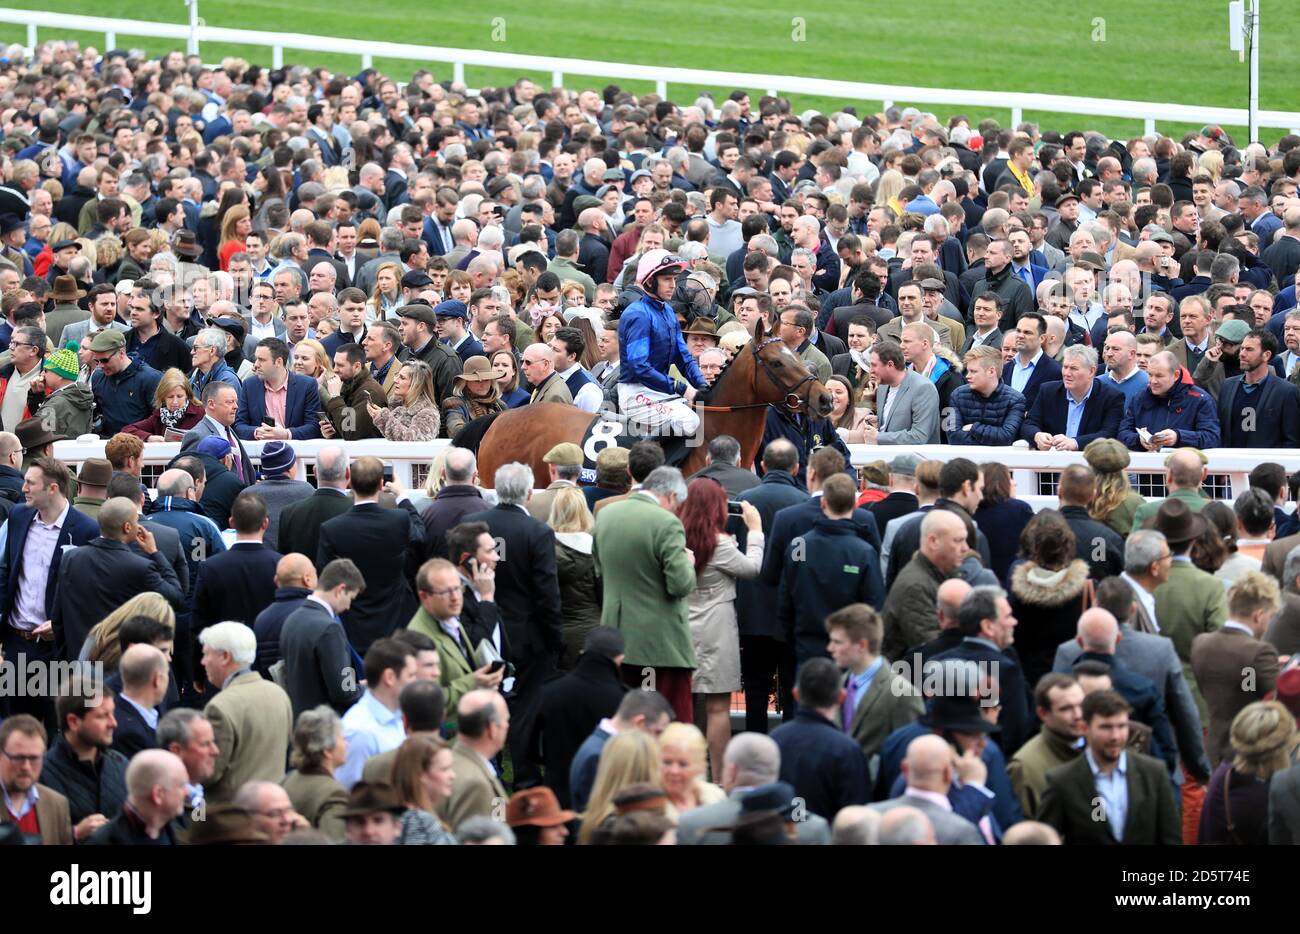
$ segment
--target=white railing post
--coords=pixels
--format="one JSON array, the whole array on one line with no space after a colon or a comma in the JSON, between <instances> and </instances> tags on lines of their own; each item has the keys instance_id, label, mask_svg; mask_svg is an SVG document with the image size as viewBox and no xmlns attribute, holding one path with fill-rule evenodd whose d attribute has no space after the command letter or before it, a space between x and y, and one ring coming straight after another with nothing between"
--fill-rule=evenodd
<instances>
[{"instance_id":1,"label":"white railing post","mask_svg":"<svg viewBox=\"0 0 1300 934\"><path fill-rule=\"evenodd\" d=\"M109 31L105 33L105 51L111 50L116 48L116 33L113 31Z\"/></svg>"},{"instance_id":2,"label":"white railing post","mask_svg":"<svg viewBox=\"0 0 1300 934\"><path fill-rule=\"evenodd\" d=\"M282 69L284 64L283 45L276 44L272 48L272 69Z\"/></svg>"},{"instance_id":3,"label":"white railing post","mask_svg":"<svg viewBox=\"0 0 1300 934\"><path fill-rule=\"evenodd\" d=\"M894 101L890 100L882 100L882 110L885 111L889 110L890 108L894 106Z\"/></svg>"},{"instance_id":4,"label":"white railing post","mask_svg":"<svg viewBox=\"0 0 1300 934\"><path fill-rule=\"evenodd\" d=\"M28 23L27 28L27 41L30 53L34 55L37 45L37 26L33 23Z\"/></svg>"},{"instance_id":5,"label":"white railing post","mask_svg":"<svg viewBox=\"0 0 1300 934\"><path fill-rule=\"evenodd\" d=\"M767 89L767 96L772 97L778 97L778 91L774 89Z\"/></svg>"},{"instance_id":6,"label":"white railing post","mask_svg":"<svg viewBox=\"0 0 1300 934\"><path fill-rule=\"evenodd\" d=\"M668 96L668 92L667 90L668 84L666 80L661 79L656 81L656 94L662 99L666 100Z\"/></svg>"},{"instance_id":7,"label":"white railing post","mask_svg":"<svg viewBox=\"0 0 1300 934\"><path fill-rule=\"evenodd\" d=\"M198 35L197 33L200 23L198 12L198 0L186 0L186 3L189 8L189 28L187 48L188 54L196 56L200 54Z\"/></svg>"},{"instance_id":8,"label":"white railing post","mask_svg":"<svg viewBox=\"0 0 1300 934\"><path fill-rule=\"evenodd\" d=\"M558 70L552 70L552 87L555 88L562 87L564 83L564 75L562 71Z\"/></svg>"},{"instance_id":9,"label":"white railing post","mask_svg":"<svg viewBox=\"0 0 1300 934\"><path fill-rule=\"evenodd\" d=\"M1011 111L1011 116L1010 125L1013 130L1023 122L1023 110L1019 107L1013 107Z\"/></svg>"},{"instance_id":10,"label":"white railing post","mask_svg":"<svg viewBox=\"0 0 1300 934\"><path fill-rule=\"evenodd\" d=\"M453 63L453 84L465 85L465 63L462 61L457 61Z\"/></svg>"},{"instance_id":11,"label":"white railing post","mask_svg":"<svg viewBox=\"0 0 1300 934\"><path fill-rule=\"evenodd\" d=\"M362 70L368 70L373 68L373 57L371 53L367 52L362 54Z\"/></svg>"},{"instance_id":12,"label":"white railing post","mask_svg":"<svg viewBox=\"0 0 1300 934\"><path fill-rule=\"evenodd\" d=\"M1149 117L1144 120L1144 136L1154 136L1156 133L1156 122L1154 118Z\"/></svg>"}]
</instances>

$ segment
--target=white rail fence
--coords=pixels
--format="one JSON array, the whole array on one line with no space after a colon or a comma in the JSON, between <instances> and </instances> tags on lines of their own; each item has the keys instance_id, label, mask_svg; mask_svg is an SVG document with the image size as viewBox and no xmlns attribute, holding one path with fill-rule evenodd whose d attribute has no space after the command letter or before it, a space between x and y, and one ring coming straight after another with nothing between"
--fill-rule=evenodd
<instances>
[{"instance_id":1,"label":"white rail fence","mask_svg":"<svg viewBox=\"0 0 1300 934\"><path fill-rule=\"evenodd\" d=\"M876 460L888 461L905 451L927 459L947 460L962 456L979 463L999 461L1010 469L1016 484L1017 495L1038 510L1056 506L1055 487L1058 474L1071 464L1086 463L1081 453L1040 452L1021 449L939 445L911 447L851 445L852 462L857 468ZM1300 450L1209 450L1209 476L1204 487L1213 497L1229 501L1248 488L1248 474L1258 463L1279 462L1291 473L1300 468ZM378 457L393 467L393 477L408 489L422 488L434 459L450 442L443 440L428 442L367 441L341 442L351 458L367 455ZM1146 497L1164 496L1164 454L1133 453L1129 473L1136 489ZM65 441L55 444L55 456L75 470L89 457L103 457L104 442ZM160 469L180 453L180 443L146 443L143 457L148 476L156 476ZM291 441L299 460L297 477L305 480L320 448L341 443L334 441ZM253 461L259 460L263 442L245 442L245 447ZM482 483L489 484L492 478L480 478Z\"/></svg>"},{"instance_id":2,"label":"white rail fence","mask_svg":"<svg viewBox=\"0 0 1300 934\"><path fill-rule=\"evenodd\" d=\"M794 93L854 101L881 101L886 108L896 103L988 108L1010 111L1012 126L1021 122L1025 112L1072 114L1142 120L1147 135L1155 133L1157 121L1248 126L1247 109L1015 92L927 88L802 77L641 65L292 33L280 33L209 26L193 16L190 24L173 24L0 8L0 22L26 26L28 50L38 46L38 28L103 33L107 49L117 48L119 35L183 40L189 52L198 55L202 41L270 48L272 68L283 67L285 49L358 55L363 68L372 67L375 57L451 64L453 81L465 82L465 65L550 73L552 86L563 86L566 75L652 81L660 97L667 97L669 84L687 88L720 87L766 91L770 95ZM1300 112L1259 111L1259 126L1300 132Z\"/></svg>"}]
</instances>

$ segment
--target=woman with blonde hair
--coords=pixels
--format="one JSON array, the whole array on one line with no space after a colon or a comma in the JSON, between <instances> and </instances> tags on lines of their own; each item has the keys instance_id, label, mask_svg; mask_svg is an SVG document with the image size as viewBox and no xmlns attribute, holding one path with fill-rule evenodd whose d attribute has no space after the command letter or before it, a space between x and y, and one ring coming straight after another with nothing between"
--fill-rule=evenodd
<instances>
[{"instance_id":1,"label":"woman with blonde hair","mask_svg":"<svg viewBox=\"0 0 1300 934\"><path fill-rule=\"evenodd\" d=\"M439 436L440 416L434 392L434 385L431 368L421 360L411 360L403 365L395 378L388 407L380 407L371 402L367 403L367 409L375 426L386 439L396 441L431 441Z\"/></svg>"},{"instance_id":2,"label":"woman with blonde hair","mask_svg":"<svg viewBox=\"0 0 1300 934\"><path fill-rule=\"evenodd\" d=\"M294 345L291 367L293 372L308 376L318 381L318 386L323 387L325 380L333 374L332 363L320 340L312 338L305 338Z\"/></svg>"},{"instance_id":3,"label":"woman with blonde hair","mask_svg":"<svg viewBox=\"0 0 1300 934\"><path fill-rule=\"evenodd\" d=\"M167 431L183 433L198 424L205 417L205 409L199 402L185 374L178 368L169 368L162 375L154 395L154 412L146 418L126 426L121 430L150 442L160 442L166 440ZM180 440L174 437L170 440Z\"/></svg>"},{"instance_id":4,"label":"woman with blonde hair","mask_svg":"<svg viewBox=\"0 0 1300 934\"><path fill-rule=\"evenodd\" d=\"M661 757L662 783L676 816L699 807L717 803L725 798L727 793L719 786L704 779L709 744L701 731L692 724L673 722L668 725L659 738Z\"/></svg>"},{"instance_id":5,"label":"woman with blonde hair","mask_svg":"<svg viewBox=\"0 0 1300 934\"><path fill-rule=\"evenodd\" d=\"M1209 175L1216 186L1221 180L1224 162L1222 154L1214 150L1209 150L1198 157L1196 171Z\"/></svg>"},{"instance_id":6,"label":"woman with blonde hair","mask_svg":"<svg viewBox=\"0 0 1300 934\"><path fill-rule=\"evenodd\" d=\"M411 502L416 511L421 512L435 499L442 488L447 485L445 466L447 454L452 446L448 445L441 448L431 463L423 485L420 491L411 496Z\"/></svg>"},{"instance_id":7,"label":"woman with blonde hair","mask_svg":"<svg viewBox=\"0 0 1300 934\"><path fill-rule=\"evenodd\" d=\"M375 273L375 285L368 303L368 317L378 320L386 320L402 303L400 284L402 273L399 263L386 262L379 265Z\"/></svg>"},{"instance_id":8,"label":"woman with blonde hair","mask_svg":"<svg viewBox=\"0 0 1300 934\"><path fill-rule=\"evenodd\" d=\"M1084 448L1084 457L1095 473L1096 481L1096 492L1088 510L1090 516L1125 537L1133 531L1133 523L1138 509L1145 504L1145 499L1132 489L1127 471L1131 458L1128 449L1116 439L1096 438Z\"/></svg>"},{"instance_id":9,"label":"woman with blonde hair","mask_svg":"<svg viewBox=\"0 0 1300 934\"><path fill-rule=\"evenodd\" d=\"M898 170L889 169L883 172L878 180L874 204L879 205L888 205L896 216L901 216L903 212L901 204L897 201L897 197L906 185L904 177Z\"/></svg>"},{"instance_id":10,"label":"woman with blonde hair","mask_svg":"<svg viewBox=\"0 0 1300 934\"><path fill-rule=\"evenodd\" d=\"M600 623L602 591L600 580L596 575L592 550L593 538L591 532L594 521L582 490L575 486L566 486L556 491L551 503L548 524L555 533L556 559L561 601L565 649L559 668L570 671L576 663L588 633Z\"/></svg>"},{"instance_id":11,"label":"woman with blonde hair","mask_svg":"<svg viewBox=\"0 0 1300 934\"><path fill-rule=\"evenodd\" d=\"M604 746L579 834L579 844L591 844L593 835L615 812L614 798L621 789L634 784L646 784L661 788L661 758L657 741L648 734L639 730L630 730L611 737Z\"/></svg>"},{"instance_id":12,"label":"woman with blonde hair","mask_svg":"<svg viewBox=\"0 0 1300 934\"><path fill-rule=\"evenodd\" d=\"M116 267L124 256L124 248L121 240L115 236L106 234L96 241L96 257L97 269L102 270L107 280L112 280L117 271Z\"/></svg>"},{"instance_id":13,"label":"woman with blonde hair","mask_svg":"<svg viewBox=\"0 0 1300 934\"><path fill-rule=\"evenodd\" d=\"M119 636L122 624L131 618L142 616L158 621L175 633L175 612L165 598L157 593L149 592L136 595L124 603L91 629L82 647L81 659L93 663L102 663L106 672L116 671L121 652Z\"/></svg>"},{"instance_id":14,"label":"woman with blonde hair","mask_svg":"<svg viewBox=\"0 0 1300 934\"><path fill-rule=\"evenodd\" d=\"M1297 739L1295 716L1279 701L1259 701L1247 705L1233 718L1230 729L1232 756L1223 760L1216 769L1206 790L1199 828L1199 845L1263 846L1270 843L1269 822L1269 793L1272 776L1290 766Z\"/></svg>"},{"instance_id":15,"label":"woman with blonde hair","mask_svg":"<svg viewBox=\"0 0 1300 934\"><path fill-rule=\"evenodd\" d=\"M240 203L229 207L221 222L219 237L219 268L223 271L228 271L230 258L237 253L246 251L246 238L252 230L251 214L247 205Z\"/></svg>"},{"instance_id":16,"label":"woman with blonde hair","mask_svg":"<svg viewBox=\"0 0 1300 934\"><path fill-rule=\"evenodd\" d=\"M334 771L346 762L347 743L341 719L331 707L325 704L300 712L294 730L291 763L294 769L281 783L296 812L302 815L312 826L336 842L342 842L345 837L345 822L341 815L348 805L348 791L334 777Z\"/></svg>"},{"instance_id":17,"label":"woman with blonde hair","mask_svg":"<svg viewBox=\"0 0 1300 934\"><path fill-rule=\"evenodd\" d=\"M456 845L457 841L450 829L435 813L435 809L451 796L455 777L451 747L440 736L416 735L405 740L398 748L392 771L392 784L401 802L408 810L402 815L400 845Z\"/></svg>"}]
</instances>

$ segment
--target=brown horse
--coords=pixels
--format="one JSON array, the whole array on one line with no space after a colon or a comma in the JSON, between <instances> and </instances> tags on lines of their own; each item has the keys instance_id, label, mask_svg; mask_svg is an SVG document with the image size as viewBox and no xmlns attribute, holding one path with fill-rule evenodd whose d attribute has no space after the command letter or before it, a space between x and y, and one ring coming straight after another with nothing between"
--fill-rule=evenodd
<instances>
[{"instance_id":1,"label":"brown horse","mask_svg":"<svg viewBox=\"0 0 1300 934\"><path fill-rule=\"evenodd\" d=\"M702 417L702 442L693 444L682 470L688 476L704 467L708 442L720 435L731 435L740 443L742 467L752 467L763 434L768 404L782 403L793 409L803 407L819 418L831 412L832 401L826 388L780 338L770 335L760 318L751 342L741 349L707 392L698 395L695 404ZM566 404L546 403L508 410L499 415L487 430L478 451L480 483L490 485L499 466L512 462L528 463L533 468L537 489L550 485L549 471L542 458L552 447L563 442L581 444L596 416Z\"/></svg>"}]
</instances>

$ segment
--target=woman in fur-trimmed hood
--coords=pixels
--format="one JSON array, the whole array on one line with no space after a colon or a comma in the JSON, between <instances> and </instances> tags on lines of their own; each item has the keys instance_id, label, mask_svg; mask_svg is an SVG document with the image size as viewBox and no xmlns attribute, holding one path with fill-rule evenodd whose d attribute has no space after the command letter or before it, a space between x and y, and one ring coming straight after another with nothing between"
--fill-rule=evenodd
<instances>
[{"instance_id":1,"label":"woman in fur-trimmed hood","mask_svg":"<svg viewBox=\"0 0 1300 934\"><path fill-rule=\"evenodd\" d=\"M1057 645L1075 637L1079 615L1091 604L1093 592L1087 563L1077 557L1076 537L1066 521L1057 510L1044 510L1029 521L1021 535L1021 559L1010 570L1010 605L1018 623L1015 632L1015 644L1028 684L1033 685L1044 673L1051 672Z\"/></svg>"}]
</instances>

